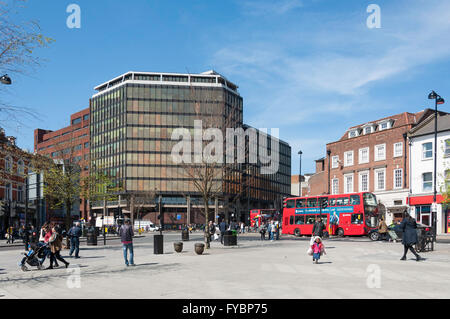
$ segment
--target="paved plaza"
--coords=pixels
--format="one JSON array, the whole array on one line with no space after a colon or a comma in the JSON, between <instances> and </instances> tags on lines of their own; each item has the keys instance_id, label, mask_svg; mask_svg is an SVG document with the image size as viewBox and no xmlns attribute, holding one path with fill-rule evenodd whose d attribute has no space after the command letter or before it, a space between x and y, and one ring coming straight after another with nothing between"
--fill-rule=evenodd
<instances>
[{"instance_id":1,"label":"paved plaza","mask_svg":"<svg viewBox=\"0 0 450 319\"><path fill-rule=\"evenodd\" d=\"M109 242L107 246L87 246L83 243L79 259L67 258L71 263L68 269L63 268L48 270L22 272L17 265L21 257L21 250L0 249L0 299L9 298L178 298L186 299L209 298L240 298L244 299L263 298L450 298L450 244L438 243L435 251L420 254L427 260L417 263L410 254L408 261L399 261L404 248L400 243L372 242L365 238L330 239L325 242L327 252L318 265L312 264L312 258L306 254L310 239L287 236L278 241L259 241L256 234L240 235L237 247L224 247L218 242L213 242L210 249L202 255L195 255L194 244L202 240L201 233L191 234L191 240L184 243L183 253L174 253L173 242L182 238L179 233L165 234L164 255L153 255L153 236L149 235L135 240L135 267L125 267L120 242ZM64 249L62 257L69 253Z\"/></svg>"}]
</instances>

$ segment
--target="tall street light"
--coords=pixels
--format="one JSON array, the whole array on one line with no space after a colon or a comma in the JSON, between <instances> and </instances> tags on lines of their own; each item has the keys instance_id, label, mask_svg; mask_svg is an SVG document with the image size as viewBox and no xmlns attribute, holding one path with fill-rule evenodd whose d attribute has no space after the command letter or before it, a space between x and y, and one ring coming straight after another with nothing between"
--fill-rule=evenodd
<instances>
[{"instance_id":1,"label":"tall street light","mask_svg":"<svg viewBox=\"0 0 450 319\"><path fill-rule=\"evenodd\" d=\"M302 153L301 149L298 153L300 158L299 169L299 195L301 198L302 194L301 178L301 157Z\"/></svg>"},{"instance_id":2,"label":"tall street light","mask_svg":"<svg viewBox=\"0 0 450 319\"><path fill-rule=\"evenodd\" d=\"M434 190L433 194L432 217L432 221L434 236L434 241L436 241L437 229L437 198L436 200L437 194L436 180L437 170L437 115L438 117L437 106L439 104L444 104L445 100L434 91L433 91L428 95L428 99L435 99L435 105L434 138L434 169L433 178Z\"/></svg>"},{"instance_id":3,"label":"tall street light","mask_svg":"<svg viewBox=\"0 0 450 319\"><path fill-rule=\"evenodd\" d=\"M12 81L10 77L6 74L0 77L0 82L3 84L8 85L12 84Z\"/></svg>"}]
</instances>

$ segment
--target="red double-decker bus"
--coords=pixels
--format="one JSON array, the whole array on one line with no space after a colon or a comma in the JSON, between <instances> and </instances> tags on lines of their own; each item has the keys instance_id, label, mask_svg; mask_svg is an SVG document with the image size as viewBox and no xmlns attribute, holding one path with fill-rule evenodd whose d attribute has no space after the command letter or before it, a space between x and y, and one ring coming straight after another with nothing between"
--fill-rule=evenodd
<instances>
[{"instance_id":1,"label":"red double-decker bus","mask_svg":"<svg viewBox=\"0 0 450 319\"><path fill-rule=\"evenodd\" d=\"M250 211L250 226L253 228L258 227L264 222L266 223L271 220L277 220L281 221L281 218L279 210L275 209L254 209Z\"/></svg>"},{"instance_id":2,"label":"red double-decker bus","mask_svg":"<svg viewBox=\"0 0 450 319\"><path fill-rule=\"evenodd\" d=\"M331 235L343 236L360 235L367 235L369 231L377 226L377 221L378 207L376 197L373 193L366 192L359 193L332 195L326 195L307 197L299 197L287 198L284 200L282 234L290 234L298 236L303 235L312 235L313 226L316 218L320 216L323 222L326 226L324 233L324 237ZM320 208L323 201L326 201L326 208Z\"/></svg>"}]
</instances>

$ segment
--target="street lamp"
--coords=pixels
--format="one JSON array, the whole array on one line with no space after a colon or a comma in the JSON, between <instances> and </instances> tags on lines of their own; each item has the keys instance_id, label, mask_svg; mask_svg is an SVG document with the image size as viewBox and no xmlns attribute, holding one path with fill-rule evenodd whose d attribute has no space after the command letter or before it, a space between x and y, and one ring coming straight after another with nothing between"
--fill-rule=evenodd
<instances>
[{"instance_id":1,"label":"street lamp","mask_svg":"<svg viewBox=\"0 0 450 319\"><path fill-rule=\"evenodd\" d=\"M428 99L435 99L435 109L434 132L434 172L433 177L434 189L433 194L432 217L432 221L434 236L434 241L436 241L437 229L437 198L436 200L437 194L436 182L437 168L437 115L438 117L437 108L437 104L444 104L445 100L434 91L433 91L428 95Z\"/></svg>"},{"instance_id":2,"label":"street lamp","mask_svg":"<svg viewBox=\"0 0 450 319\"><path fill-rule=\"evenodd\" d=\"M12 83L12 81L10 77L6 74L0 77L0 82L3 84L7 85L11 85Z\"/></svg>"},{"instance_id":3,"label":"street lamp","mask_svg":"<svg viewBox=\"0 0 450 319\"><path fill-rule=\"evenodd\" d=\"M301 198L302 194L301 179L301 158L302 152L301 150L298 152L300 160L299 167L299 195Z\"/></svg>"}]
</instances>

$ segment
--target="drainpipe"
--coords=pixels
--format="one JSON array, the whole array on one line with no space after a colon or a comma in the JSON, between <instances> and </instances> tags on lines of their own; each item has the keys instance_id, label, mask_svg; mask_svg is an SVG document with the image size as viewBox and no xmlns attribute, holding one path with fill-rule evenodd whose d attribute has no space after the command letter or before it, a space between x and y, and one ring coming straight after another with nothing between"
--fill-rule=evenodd
<instances>
[{"instance_id":1,"label":"drainpipe","mask_svg":"<svg viewBox=\"0 0 450 319\"><path fill-rule=\"evenodd\" d=\"M330 165L331 157L330 159L331 151L332 150L327 150L328 160L328 192L327 192L329 196L330 192Z\"/></svg>"}]
</instances>

